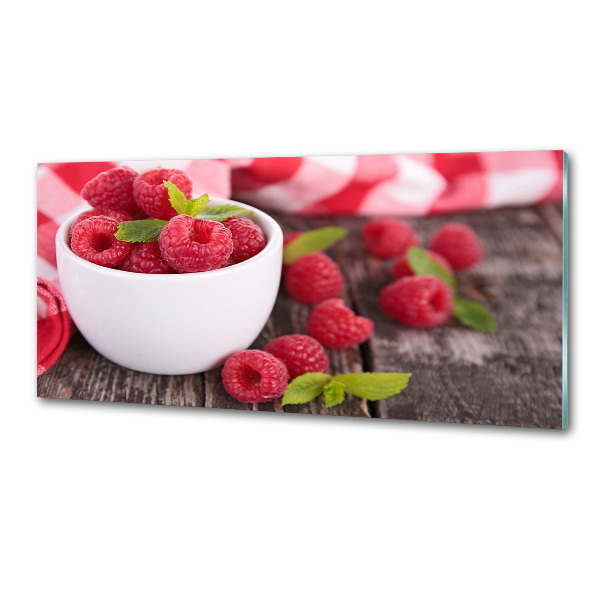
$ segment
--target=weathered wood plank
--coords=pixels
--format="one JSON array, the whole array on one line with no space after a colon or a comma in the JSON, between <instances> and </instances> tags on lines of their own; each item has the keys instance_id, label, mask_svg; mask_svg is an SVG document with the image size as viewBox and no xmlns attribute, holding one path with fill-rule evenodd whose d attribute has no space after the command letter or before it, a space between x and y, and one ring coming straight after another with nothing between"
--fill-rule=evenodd
<instances>
[{"instance_id":1,"label":"weathered wood plank","mask_svg":"<svg viewBox=\"0 0 600 600\"><path fill-rule=\"evenodd\" d=\"M563 203L552 203L550 204L543 204L536 208L541 216L547 223L550 229L561 244L563 241Z\"/></svg>"},{"instance_id":2,"label":"weathered wood plank","mask_svg":"<svg viewBox=\"0 0 600 600\"><path fill-rule=\"evenodd\" d=\"M488 361L484 368L477 364L451 363L429 365L420 357L407 356L402 358L402 366L414 373L403 401L386 400L379 403L382 418L412 419L417 420L549 428L561 428L560 372L550 362L532 359L525 361L519 357L507 356Z\"/></svg>"},{"instance_id":3,"label":"weathered wood plank","mask_svg":"<svg viewBox=\"0 0 600 600\"><path fill-rule=\"evenodd\" d=\"M355 303L361 313L377 322L375 333L366 345L371 370L414 372L409 387L400 396L378 402L378 417L545 427L561 427L561 320L562 310L561 285L562 272L560 244L536 209L504 210L487 213L473 213L452 217L474 227L484 239L487 255L481 265L457 275L459 295L483 302L492 310L498 322L498 331L494 334L479 333L463 327L454 321L433 330L419 330L406 327L384 316L378 305L379 290L390 281L388 261L380 261L371 257L366 260L349 260L346 270L356 292ZM413 224L426 241L438 226L449 218L437 217L420 220Z\"/></svg>"},{"instance_id":4,"label":"weathered wood plank","mask_svg":"<svg viewBox=\"0 0 600 600\"><path fill-rule=\"evenodd\" d=\"M74 399L116 402L146 403L185 406L203 406L204 400L203 374L180 376L161 376L142 373L121 367L109 361L94 351L80 334L76 333L68 345L64 353L48 372L38 378L38 397Z\"/></svg>"}]
</instances>

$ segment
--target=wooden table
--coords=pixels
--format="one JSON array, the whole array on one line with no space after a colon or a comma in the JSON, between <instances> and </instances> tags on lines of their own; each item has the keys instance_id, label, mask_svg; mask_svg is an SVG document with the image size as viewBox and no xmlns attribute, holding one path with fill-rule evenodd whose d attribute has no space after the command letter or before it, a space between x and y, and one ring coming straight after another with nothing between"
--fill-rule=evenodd
<instances>
[{"instance_id":1,"label":"wooden table","mask_svg":"<svg viewBox=\"0 0 600 600\"><path fill-rule=\"evenodd\" d=\"M440 224L451 219L472 225L484 240L487 255L480 265L458 275L458 295L485 303L498 320L496 334L475 332L453 321L431 331L407 328L386 317L378 308L378 291L390 281L389 262L365 255L358 231L366 219L353 217L329 218L275 216L285 232L334 224L349 229L349 235L329 251L339 264L347 277L346 302L359 313L376 321L373 337L359 348L329 352L333 372L368 371L413 372L408 388L399 395L376 403L349 396L342 405L325 410L321 397L306 405L281 407L279 402L244 405L227 395L220 380L220 369L187 376L155 376L118 367L95 352L79 333L74 336L58 362L38 379L38 397L59 398L304 413L552 428L562 427L562 205L548 205L532 208L514 208L441 217L407 219L426 241ZM292 300L281 290L273 314L253 346L260 349L275 336L304 331L310 309Z\"/></svg>"}]
</instances>

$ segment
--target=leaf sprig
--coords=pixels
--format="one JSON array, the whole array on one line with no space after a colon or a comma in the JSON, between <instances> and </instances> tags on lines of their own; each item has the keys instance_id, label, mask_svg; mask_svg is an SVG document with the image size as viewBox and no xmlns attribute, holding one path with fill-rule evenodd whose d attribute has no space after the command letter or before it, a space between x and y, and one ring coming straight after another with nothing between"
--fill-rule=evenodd
<instances>
[{"instance_id":1,"label":"leaf sprig","mask_svg":"<svg viewBox=\"0 0 600 600\"><path fill-rule=\"evenodd\" d=\"M168 191L170 204L178 214L182 214L197 218L220 222L224 221L229 218L252 213L249 209L233 204L208 206L210 199L207 193L195 199L187 199L182 191L172 182L164 181L164 184ZM152 220L141 220L121 222L115 235L118 240L128 242L156 242L163 228L167 225L168 221L154 219Z\"/></svg>"},{"instance_id":2,"label":"leaf sprig","mask_svg":"<svg viewBox=\"0 0 600 600\"><path fill-rule=\"evenodd\" d=\"M438 262L431 258L424 249L414 246L407 250L406 255L410 266L413 272L418 275L429 275L434 276L446 282L454 293L456 293L456 281L452 274L443 266Z\"/></svg>"},{"instance_id":3,"label":"leaf sprig","mask_svg":"<svg viewBox=\"0 0 600 600\"><path fill-rule=\"evenodd\" d=\"M286 266L290 265L302 256L326 249L347 235L348 230L343 228L331 226L313 229L302 233L296 238L285 246L283 253L283 262Z\"/></svg>"},{"instance_id":4,"label":"leaf sprig","mask_svg":"<svg viewBox=\"0 0 600 600\"><path fill-rule=\"evenodd\" d=\"M198 217L203 219L221 222L226 220L229 218L246 214L251 214L253 211L234 204L225 204L223 205L207 206L199 213Z\"/></svg>"},{"instance_id":5,"label":"leaf sprig","mask_svg":"<svg viewBox=\"0 0 600 600\"><path fill-rule=\"evenodd\" d=\"M407 250L407 258L412 271L417 275L431 275L443 280L449 285L454 295L454 306L452 316L458 320L461 324L473 329L484 332L495 332L497 325L495 319L488 309L478 302L461 298L456 296L456 280L440 263L429 257L424 249L416 247L412 247Z\"/></svg>"},{"instance_id":6,"label":"leaf sprig","mask_svg":"<svg viewBox=\"0 0 600 600\"><path fill-rule=\"evenodd\" d=\"M288 385L282 399L282 405L308 403L323 393L326 407L336 406L343 402L347 393L371 400L379 400L398 394L407 386L412 373L370 373L372 372L340 374L333 376L318 372L310 372L299 376L292 380Z\"/></svg>"},{"instance_id":7,"label":"leaf sprig","mask_svg":"<svg viewBox=\"0 0 600 600\"><path fill-rule=\"evenodd\" d=\"M150 220L124 221L119 224L115 237L120 241L129 242L156 242L167 221L156 219Z\"/></svg>"}]
</instances>

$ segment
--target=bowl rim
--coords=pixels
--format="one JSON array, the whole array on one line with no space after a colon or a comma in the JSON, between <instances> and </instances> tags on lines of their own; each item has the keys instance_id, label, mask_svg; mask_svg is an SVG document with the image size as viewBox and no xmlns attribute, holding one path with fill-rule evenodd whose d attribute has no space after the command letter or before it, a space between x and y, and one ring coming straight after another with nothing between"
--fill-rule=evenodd
<instances>
[{"instance_id":1,"label":"bowl rim","mask_svg":"<svg viewBox=\"0 0 600 600\"><path fill-rule=\"evenodd\" d=\"M211 195L210 200L216 204L232 203L252 211L252 216L256 216L262 223L258 223L263 227L262 221L267 224L271 231L265 233L267 244L259 253L243 262L214 270L195 273L177 273L169 274L167 281L180 280L191 281L198 278L205 279L213 277L226 276L261 261L283 247L283 231L275 219L263 211L253 206L233 200ZM165 274L156 274L136 273L97 265L78 256L73 252L66 240L68 231L71 225L80 214L91 209L86 207L64 221L56 232L55 243L56 252L61 254L81 267L88 269L101 275L123 279L133 277L138 278L143 275L145 281L157 278L161 281L165 279Z\"/></svg>"}]
</instances>

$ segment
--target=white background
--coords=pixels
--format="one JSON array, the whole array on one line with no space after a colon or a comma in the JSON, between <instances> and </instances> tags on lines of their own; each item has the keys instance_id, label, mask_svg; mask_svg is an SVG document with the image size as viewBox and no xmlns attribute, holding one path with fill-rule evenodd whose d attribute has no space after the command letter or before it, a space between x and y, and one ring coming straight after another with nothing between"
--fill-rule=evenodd
<instances>
[{"instance_id":1,"label":"white background","mask_svg":"<svg viewBox=\"0 0 600 600\"><path fill-rule=\"evenodd\" d=\"M3 245L2 342L0 588L3 598L83 599L376 598L597 598L600 412L597 381L599 188L597 26L585 2L368 2L214 2L209 5L178 2L23 3L5 8L0 42L3 59L2 166ZM569 152L571 173L571 426L566 432L401 422L377 422L204 410L38 400L35 387L35 163L46 161L534 149L557 149Z\"/></svg>"}]
</instances>

